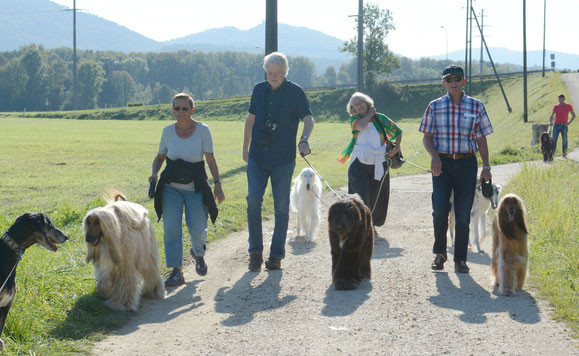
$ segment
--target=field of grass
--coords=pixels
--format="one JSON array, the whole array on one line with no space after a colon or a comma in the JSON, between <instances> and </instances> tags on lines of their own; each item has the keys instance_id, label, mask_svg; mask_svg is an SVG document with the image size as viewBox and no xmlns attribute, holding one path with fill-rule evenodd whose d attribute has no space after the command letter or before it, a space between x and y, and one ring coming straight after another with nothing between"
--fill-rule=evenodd
<instances>
[{"instance_id":1,"label":"field of grass","mask_svg":"<svg viewBox=\"0 0 579 356\"><path fill-rule=\"evenodd\" d=\"M540 295L546 298L554 307L554 314L557 318L568 322L575 334L579 336L579 219L579 204L577 200L579 193L579 183L576 178L579 171L579 164L572 161L555 162L549 169L537 169L533 164L525 165L521 171L504 190L503 194L513 192L522 197L525 202L528 213L530 253L529 266L532 285L538 289Z\"/></svg>"},{"instance_id":2,"label":"field of grass","mask_svg":"<svg viewBox=\"0 0 579 356\"><path fill-rule=\"evenodd\" d=\"M88 209L102 204L100 197L108 187L114 187L126 194L128 198L149 208L155 227L163 260L162 227L156 220L152 203L146 196L148 185L147 180L163 127L170 122L156 120L169 112L169 106L120 109L136 111L133 120L90 120L92 111L82 113L82 120L54 119L6 116L0 117L0 181L0 229L6 230L18 215L27 211L40 211L48 214L72 238L54 254L34 246L25 255L18 268L19 290L3 336L7 343L5 354L23 354L31 351L42 354L84 352L90 344L123 323L129 314L113 312L105 308L95 292L91 266L84 263L84 247L80 221ZM544 80L537 75L529 79L529 124L524 124L522 118L522 79L505 80L504 85L514 113L509 114L496 84L479 96L485 103L495 130L489 139L492 164L539 159L538 147L529 148L532 122L546 122L558 93L569 94L557 73L550 74ZM215 226L209 227L209 239L215 239L246 227L245 198L247 187L244 164L241 158L241 143L247 98L233 98L198 103L198 116L210 126L214 137L216 157L224 184L226 200L220 207L220 216ZM350 138L348 126L344 122L318 122L311 140L312 155L307 158L335 190L346 185L346 167L339 164L336 158ZM422 136L417 130L421 117L413 116L398 121L404 132L402 148L405 158L428 169L430 162L421 142ZM319 91L311 107L334 117L336 121L345 119L344 108L350 91ZM421 169L406 165L392 172L393 176L422 173ZM579 134L571 129L569 140L571 149L577 146ZM265 216L271 216L271 199L265 198ZM298 157L295 175L306 165L305 161ZM105 111L106 115L120 115L117 109ZM388 109L377 103L378 110L389 114ZM421 100L427 100L427 94L421 93ZM71 118L80 113L67 113Z\"/></svg>"}]
</instances>

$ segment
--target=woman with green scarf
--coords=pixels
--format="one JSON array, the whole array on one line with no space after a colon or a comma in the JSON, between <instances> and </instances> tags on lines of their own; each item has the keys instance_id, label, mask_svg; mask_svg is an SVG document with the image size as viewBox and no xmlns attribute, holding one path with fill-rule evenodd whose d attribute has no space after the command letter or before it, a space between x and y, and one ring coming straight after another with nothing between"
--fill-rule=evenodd
<instances>
[{"instance_id":1,"label":"woman with green scarf","mask_svg":"<svg viewBox=\"0 0 579 356\"><path fill-rule=\"evenodd\" d=\"M399 151L402 138L402 130L390 119L386 115L376 112L373 99L363 93L357 92L352 95L347 106L347 112L351 115L350 120L352 135L352 140L337 159L343 164L349 162L348 177L348 194L357 193L372 212L373 221L375 226L382 226L386 218L388 207L390 184L389 170L386 157L392 157ZM386 140L395 140L394 149L387 151Z\"/></svg>"}]
</instances>

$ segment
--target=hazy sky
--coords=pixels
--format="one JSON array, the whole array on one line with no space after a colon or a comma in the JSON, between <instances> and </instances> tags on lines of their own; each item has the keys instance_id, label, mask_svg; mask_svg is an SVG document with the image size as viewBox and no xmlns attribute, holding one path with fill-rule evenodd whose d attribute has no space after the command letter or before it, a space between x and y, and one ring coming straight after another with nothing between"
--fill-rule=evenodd
<instances>
[{"instance_id":1,"label":"hazy sky","mask_svg":"<svg viewBox=\"0 0 579 356\"><path fill-rule=\"evenodd\" d=\"M155 40L162 41L181 37L213 28L232 26L242 29L248 29L265 21L265 0L76 0L76 7L122 25ZM396 29L389 34L387 41L392 51L411 58L445 54L448 33L448 52L465 49L466 7L467 0L375 0L370 2L391 11ZM355 36L354 19L350 16L358 14L358 0L278 0L278 22L286 24L311 28L344 40ZM480 12L484 9L485 38L489 47L500 47L516 50L523 50L522 14L523 0L474 0L473 4L480 22ZM546 46L548 50L579 54L579 0L547 0L547 21ZM543 46L543 12L544 0L527 0L527 50L541 50ZM72 8L73 0L51 0ZM480 46L480 38L473 33L473 48ZM283 50L281 42L278 47Z\"/></svg>"}]
</instances>

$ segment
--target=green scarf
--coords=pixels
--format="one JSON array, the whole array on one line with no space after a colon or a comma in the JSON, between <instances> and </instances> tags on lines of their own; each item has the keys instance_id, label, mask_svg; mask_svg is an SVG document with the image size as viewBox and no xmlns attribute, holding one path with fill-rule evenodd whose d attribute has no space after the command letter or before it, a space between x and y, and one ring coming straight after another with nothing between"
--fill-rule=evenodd
<instances>
[{"instance_id":1,"label":"green scarf","mask_svg":"<svg viewBox=\"0 0 579 356\"><path fill-rule=\"evenodd\" d=\"M402 131L392 120L382 113L378 113L371 119L376 129L380 134L381 145L384 145L387 139L392 140L402 133ZM338 157L338 161L343 164L347 163L354 148L359 132L359 130L354 130L356 122L362 118L360 114L350 117L350 122L353 137L348 145Z\"/></svg>"}]
</instances>

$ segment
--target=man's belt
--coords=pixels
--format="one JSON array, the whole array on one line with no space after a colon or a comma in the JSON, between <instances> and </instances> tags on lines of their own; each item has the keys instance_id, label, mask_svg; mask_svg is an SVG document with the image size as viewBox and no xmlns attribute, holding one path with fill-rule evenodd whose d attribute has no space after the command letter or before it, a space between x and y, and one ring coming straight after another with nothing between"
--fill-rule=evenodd
<instances>
[{"instance_id":1,"label":"man's belt","mask_svg":"<svg viewBox=\"0 0 579 356\"><path fill-rule=\"evenodd\" d=\"M455 154L439 153L440 156L448 157L454 159L462 159L474 156L474 153L461 153Z\"/></svg>"}]
</instances>

